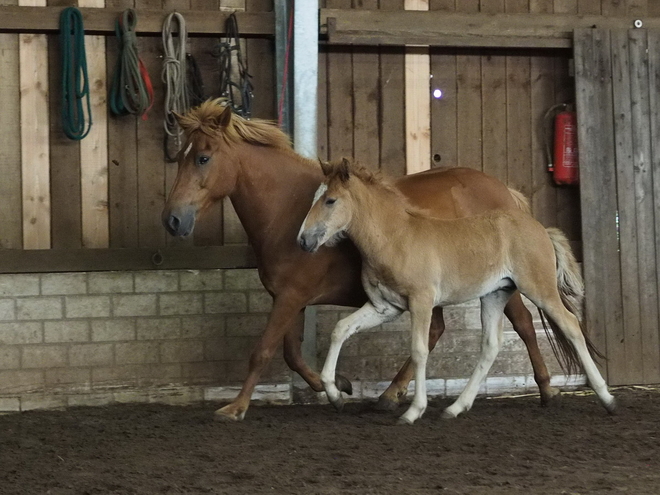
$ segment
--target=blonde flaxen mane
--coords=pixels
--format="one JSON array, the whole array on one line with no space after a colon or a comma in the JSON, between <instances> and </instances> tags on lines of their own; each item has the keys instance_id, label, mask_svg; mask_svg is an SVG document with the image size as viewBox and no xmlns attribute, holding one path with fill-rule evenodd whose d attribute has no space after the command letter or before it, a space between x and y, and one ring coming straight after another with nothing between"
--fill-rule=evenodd
<instances>
[{"instance_id":1,"label":"blonde flaxen mane","mask_svg":"<svg viewBox=\"0 0 660 495\"><path fill-rule=\"evenodd\" d=\"M178 123L188 136L194 132L199 131L211 137L222 137L228 144L235 144L243 141L253 144L272 147L287 150L291 150L291 142L288 136L278 128L274 122L261 119L247 120L233 113L226 122L224 111L229 111L224 97L211 100L207 100L184 115L178 116Z\"/></svg>"}]
</instances>

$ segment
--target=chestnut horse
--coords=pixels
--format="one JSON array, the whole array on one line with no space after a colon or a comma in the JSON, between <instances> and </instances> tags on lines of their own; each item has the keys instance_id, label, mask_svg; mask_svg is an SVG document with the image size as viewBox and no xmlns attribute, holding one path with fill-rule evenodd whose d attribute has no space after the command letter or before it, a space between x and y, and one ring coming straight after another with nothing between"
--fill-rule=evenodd
<instances>
[{"instance_id":1,"label":"chestnut horse","mask_svg":"<svg viewBox=\"0 0 660 495\"><path fill-rule=\"evenodd\" d=\"M257 119L246 121L215 100L206 102L177 119L187 136L179 156L178 174L162 213L163 224L172 235L185 236L192 233L196 217L215 202L229 196L255 251L261 281L273 298L273 306L265 330L250 357L248 376L236 400L216 412L217 418L241 420L247 411L251 395L260 375L280 343L284 340L284 358L289 367L301 375L314 391L324 391L319 375L302 360L300 347L303 326L301 312L307 305L328 304L359 307L368 300L360 282L361 261L359 253L350 241L342 242L332 248L324 248L312 255L300 250L296 238L300 225L310 207L314 194L324 177L317 162L304 158L293 151L288 137L270 122ZM399 178L395 184L415 205L427 209L439 218L454 218L472 215L497 208L514 209L525 207L524 198L495 179L475 170L454 168L445 170L438 169ZM538 347L532 316L516 293L504 311L527 346L543 404L559 392L549 385L550 377ZM412 372L409 359L379 400L380 408L394 409L405 394ZM445 327L441 308L435 308L431 322L429 346L432 350ZM344 381L340 387L350 391L350 382Z\"/></svg>"},{"instance_id":2,"label":"chestnut horse","mask_svg":"<svg viewBox=\"0 0 660 495\"><path fill-rule=\"evenodd\" d=\"M354 242L362 256L362 283L369 299L359 310L339 322L332 333L330 346L321 377L328 398L335 407L342 408L343 400L335 379L336 364L343 342L354 333L393 320L409 309L412 323L411 356L415 371L415 396L408 410L399 418L400 423L411 424L422 416L427 406L426 383L429 331L434 307L461 303L480 297L483 334L482 353L474 372L458 399L442 415L451 418L471 408L480 385L493 363L501 347L503 310L516 288L534 303L547 318L554 332L560 331L573 347L567 355L582 364L590 384L607 410L613 413L615 401L592 358L580 319L584 288L579 269L564 235L557 229L546 229L529 214L519 210L497 210L471 217L448 220L435 218L412 206L398 190L369 171L344 160L338 165L323 164L327 178L319 187L298 235L300 246L311 254L328 242L347 236Z\"/></svg>"}]
</instances>

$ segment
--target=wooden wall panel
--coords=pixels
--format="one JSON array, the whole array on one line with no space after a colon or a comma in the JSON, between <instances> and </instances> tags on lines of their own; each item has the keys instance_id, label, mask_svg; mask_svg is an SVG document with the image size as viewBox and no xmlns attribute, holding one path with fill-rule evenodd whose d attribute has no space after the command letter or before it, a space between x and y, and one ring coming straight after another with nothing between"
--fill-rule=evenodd
<instances>
[{"instance_id":1,"label":"wooden wall panel","mask_svg":"<svg viewBox=\"0 0 660 495\"><path fill-rule=\"evenodd\" d=\"M2 178L0 185L0 222L3 227L0 231L0 248L20 249L22 245L22 198L21 173L20 96L19 59L19 36L15 34L0 34L0 72L2 80L0 87L0 106L3 110L0 114L0 171ZM0 5L15 5L17 0L0 0Z\"/></svg>"},{"instance_id":2,"label":"wooden wall panel","mask_svg":"<svg viewBox=\"0 0 660 495\"><path fill-rule=\"evenodd\" d=\"M132 115L120 116L115 116L107 108L108 122L108 189L110 248L134 248L139 246L138 221L138 197L137 146L137 117ZM107 84L111 84L111 80L116 68L116 61L119 54L119 42L114 36L106 40L107 56ZM114 8L135 8L135 0L106 0L106 6Z\"/></svg>"}]
</instances>

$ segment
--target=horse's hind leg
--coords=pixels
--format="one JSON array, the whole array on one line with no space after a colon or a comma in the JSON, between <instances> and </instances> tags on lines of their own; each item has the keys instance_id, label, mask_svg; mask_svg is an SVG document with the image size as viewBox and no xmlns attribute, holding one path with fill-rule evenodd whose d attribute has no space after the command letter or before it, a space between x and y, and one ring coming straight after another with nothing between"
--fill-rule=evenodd
<instances>
[{"instance_id":1,"label":"horse's hind leg","mask_svg":"<svg viewBox=\"0 0 660 495\"><path fill-rule=\"evenodd\" d=\"M406 396L408 385L413 378L414 370L412 364L412 359L409 357L397 374L390 385L381 395L376 405L376 409L389 411L394 410L398 407L402 399ZM442 334L444 333L445 327L443 316L443 311L441 307L436 307L433 311L429 332L428 343L429 352L433 350Z\"/></svg>"},{"instance_id":2,"label":"horse's hind leg","mask_svg":"<svg viewBox=\"0 0 660 495\"><path fill-rule=\"evenodd\" d=\"M515 331L516 331L526 346L534 372L534 377L540 391L541 401L542 405L547 405L551 399L560 393L559 389L550 386L550 376L538 345L532 315L524 304L521 297L520 292L516 291L511 298L504 309L504 313L511 322Z\"/></svg>"},{"instance_id":3,"label":"horse's hind leg","mask_svg":"<svg viewBox=\"0 0 660 495\"><path fill-rule=\"evenodd\" d=\"M606 382L601 375L591 355L588 350L584 336L580 328L579 322L576 316L566 309L557 292L556 295L544 298L546 300L536 299L528 296L537 306L545 312L549 319L553 320L555 323L574 347L587 377L589 385L594 391L605 408L608 412L613 413L616 406L615 398L608 391Z\"/></svg>"},{"instance_id":4,"label":"horse's hind leg","mask_svg":"<svg viewBox=\"0 0 660 495\"><path fill-rule=\"evenodd\" d=\"M456 401L443 412L442 418L453 418L470 409L478 392L481 383L486 376L499 352L502 341L503 329L502 325L504 308L512 294L509 290L502 289L491 293L481 298L481 317L483 333L482 351L477 365L465 388Z\"/></svg>"}]
</instances>

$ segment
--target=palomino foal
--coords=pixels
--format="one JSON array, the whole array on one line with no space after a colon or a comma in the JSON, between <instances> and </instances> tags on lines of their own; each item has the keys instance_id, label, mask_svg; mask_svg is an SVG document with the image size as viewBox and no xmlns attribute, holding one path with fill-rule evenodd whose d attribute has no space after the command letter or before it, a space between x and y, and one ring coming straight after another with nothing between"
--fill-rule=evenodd
<instances>
[{"instance_id":1,"label":"palomino foal","mask_svg":"<svg viewBox=\"0 0 660 495\"><path fill-rule=\"evenodd\" d=\"M496 211L480 216L450 220L435 219L412 207L398 191L366 170L344 160L338 165L322 164L327 179L318 189L315 200L300 229L298 240L304 251L313 252L324 244L346 235L357 245L363 260L362 283L370 301L357 311L339 322L332 333L331 344L321 376L329 401L339 409L342 405L342 396L335 382L335 368L342 344L353 333L394 319L406 310L410 310L412 323L411 355L415 370L415 394L411 406L398 421L410 424L422 416L427 406L425 371L428 354L428 331L434 307L461 303L477 297L481 299L481 315L484 342L480 359L465 389L455 403L444 411L443 416L454 417L471 407L479 387L496 357L501 344L503 310L516 288L525 295L547 316L553 330L561 332L572 345L592 387L607 410L612 413L616 405L591 356L576 313L582 302L583 288L577 265L563 234L556 229L547 229L523 211Z\"/></svg>"}]
</instances>

